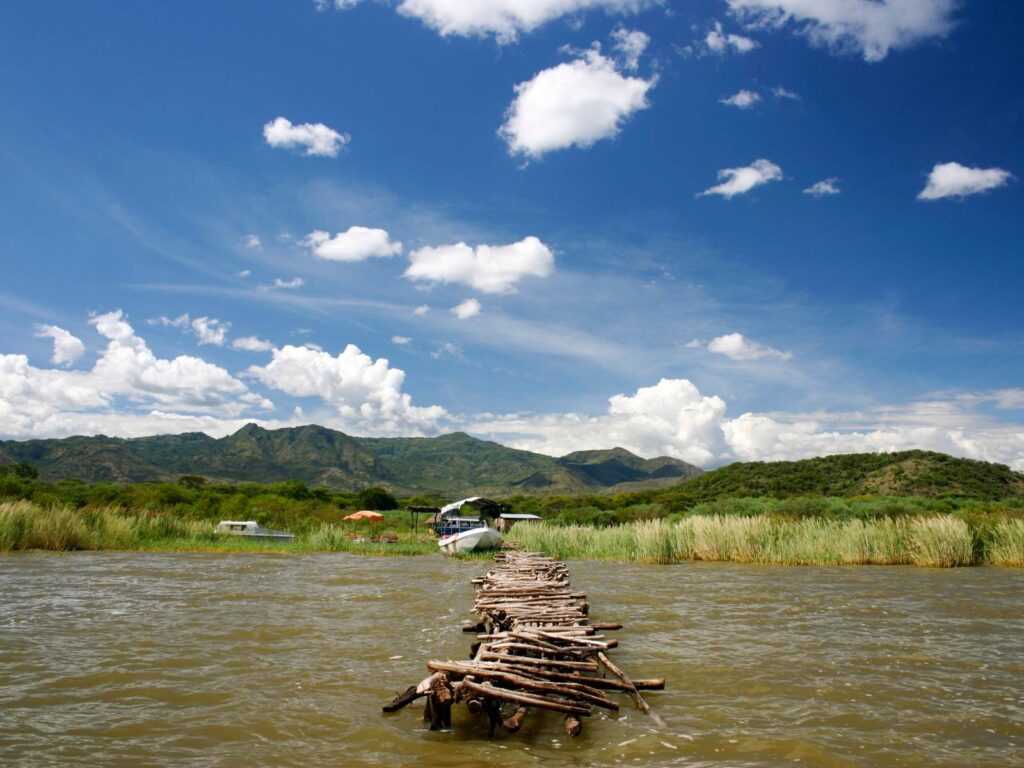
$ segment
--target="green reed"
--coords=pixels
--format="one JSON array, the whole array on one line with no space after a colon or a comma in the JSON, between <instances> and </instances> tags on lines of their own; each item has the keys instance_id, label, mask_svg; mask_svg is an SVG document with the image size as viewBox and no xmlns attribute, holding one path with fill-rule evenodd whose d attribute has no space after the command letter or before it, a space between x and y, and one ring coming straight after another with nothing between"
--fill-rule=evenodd
<instances>
[{"instance_id":1,"label":"green reed","mask_svg":"<svg viewBox=\"0 0 1024 768\"><path fill-rule=\"evenodd\" d=\"M400 533L398 543L373 542L366 536L351 537L348 530L336 525L322 524L296 536L291 543L254 540L217 534L211 521L188 520L168 515L130 514L117 507L84 511L62 506L45 507L26 501L0 503L0 552L36 549L58 551L93 550L147 550L253 552L347 552L387 555L412 555L436 551L436 544L427 537Z\"/></svg>"},{"instance_id":2,"label":"green reed","mask_svg":"<svg viewBox=\"0 0 1024 768\"><path fill-rule=\"evenodd\" d=\"M981 559L976 559L974 536L966 521L950 515L868 520L839 520L823 518L788 519L757 515L748 517L694 516L671 522L664 520L643 521L599 530L584 526L519 525L512 536L522 548L542 551L555 557L667 563L694 560L771 564L908 564L933 567L955 567L989 562L1002 565L1024 565L1024 521L1009 520L996 525Z\"/></svg>"}]
</instances>

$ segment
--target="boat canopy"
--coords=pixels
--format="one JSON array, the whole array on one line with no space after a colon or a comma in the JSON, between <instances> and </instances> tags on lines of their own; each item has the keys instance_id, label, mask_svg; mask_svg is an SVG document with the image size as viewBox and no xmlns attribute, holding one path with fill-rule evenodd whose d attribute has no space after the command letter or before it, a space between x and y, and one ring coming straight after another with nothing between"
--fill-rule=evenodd
<instances>
[{"instance_id":1,"label":"boat canopy","mask_svg":"<svg viewBox=\"0 0 1024 768\"><path fill-rule=\"evenodd\" d=\"M501 514L502 506L496 501L487 498L476 496L478 497L470 497L447 505L441 508L440 515L441 519L461 516L463 507L467 506L478 512L481 516L492 517L496 517Z\"/></svg>"}]
</instances>

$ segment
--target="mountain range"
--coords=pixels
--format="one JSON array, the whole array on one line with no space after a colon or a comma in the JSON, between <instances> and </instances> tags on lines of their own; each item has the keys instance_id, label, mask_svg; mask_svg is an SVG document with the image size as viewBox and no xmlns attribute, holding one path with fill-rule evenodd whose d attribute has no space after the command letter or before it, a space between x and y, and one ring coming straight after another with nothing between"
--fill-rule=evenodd
<instances>
[{"instance_id":1,"label":"mountain range","mask_svg":"<svg viewBox=\"0 0 1024 768\"><path fill-rule=\"evenodd\" d=\"M431 438L361 438L315 425L269 430L250 423L232 435L217 439L200 432L126 439L98 436L0 442L0 463L24 463L34 466L45 480L76 479L88 482L126 482L173 481L183 475L197 475L218 481L269 483L293 479L336 490L358 490L368 486L382 486L399 495L428 494L450 497L471 494L492 495L623 492L667 487L702 473L701 469L671 457L643 459L622 448L581 451L557 458L507 447L459 432Z\"/></svg>"}]
</instances>

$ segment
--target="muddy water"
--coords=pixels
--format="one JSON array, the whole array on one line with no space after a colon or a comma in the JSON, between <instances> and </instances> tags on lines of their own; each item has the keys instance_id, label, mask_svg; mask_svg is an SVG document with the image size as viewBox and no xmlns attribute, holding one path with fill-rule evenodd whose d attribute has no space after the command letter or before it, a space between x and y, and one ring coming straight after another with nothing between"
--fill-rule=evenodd
<instances>
[{"instance_id":1,"label":"muddy water","mask_svg":"<svg viewBox=\"0 0 1024 768\"><path fill-rule=\"evenodd\" d=\"M671 728L657 733L635 709L590 718L580 739L565 738L558 719L531 712L520 734L489 739L460 707L451 734L424 731L418 707L383 717L379 706L423 675L429 657L464 658L469 638L458 630L473 596L468 580L485 566L436 558L366 558L344 555L301 556L94 553L69 555L19 555L0 558L0 764L7 766L476 766L496 764L748 766L1024 765L1024 572L989 568L950 570L869 567L781 568L723 565L650 566L571 562L575 586L589 592L596 617L626 622L615 657L634 676L668 678L669 690L648 697Z\"/></svg>"}]
</instances>

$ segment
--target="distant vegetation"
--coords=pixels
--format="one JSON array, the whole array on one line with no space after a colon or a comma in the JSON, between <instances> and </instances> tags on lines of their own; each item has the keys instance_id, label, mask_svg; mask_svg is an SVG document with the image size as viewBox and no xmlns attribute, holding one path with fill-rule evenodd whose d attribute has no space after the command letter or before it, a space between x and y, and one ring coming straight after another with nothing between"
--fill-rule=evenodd
<instances>
[{"instance_id":1,"label":"distant vegetation","mask_svg":"<svg viewBox=\"0 0 1024 768\"><path fill-rule=\"evenodd\" d=\"M935 562L1021 564L1024 559L1024 476L1003 466L920 451L849 455L790 462L733 464L664 489L614 494L511 495L501 499L510 512L539 514L547 522L543 528L516 528L512 538L527 540L543 534L552 554L648 560L650 548L639 541L660 541L652 550L671 559L725 559L758 562ZM295 546L313 551L362 550L353 540L376 534L399 535L401 546L387 551L434 551L429 537L412 530L406 506L441 505L457 496L397 496L385 487L372 484L349 492L309 486L296 478L265 484L213 482L201 475L186 474L171 482L89 483L72 480L46 481L31 463L0 464L0 502L28 502L16 507L8 505L0 551L36 546L47 548L102 548L130 541L135 549L175 543L172 548L239 548L251 544L225 544L211 532L219 519L253 519L265 526L290 530L299 535ZM627 457L615 451L577 453L574 460L608 472ZM342 523L344 514L366 508L387 511L382 524ZM920 542L939 531L957 556L934 557ZM745 535L742 545L719 546L722 540L739 541ZM719 544L707 544L699 536L712 536ZM125 529L135 533L111 535L106 532Z\"/></svg>"},{"instance_id":2,"label":"distant vegetation","mask_svg":"<svg viewBox=\"0 0 1024 768\"><path fill-rule=\"evenodd\" d=\"M101 436L21 441L0 441L0 463L32 465L46 481L75 479L87 482L172 482L183 476L198 476L215 483L271 483L295 480L336 491L354 491L378 485L394 495L441 494L453 496L570 493L638 490L667 487L701 472L698 468L673 458L643 459L621 448L597 451L582 451L558 458L510 448L459 432L432 438L360 438L315 425L269 430L251 424L219 440L199 432L128 439Z\"/></svg>"}]
</instances>

